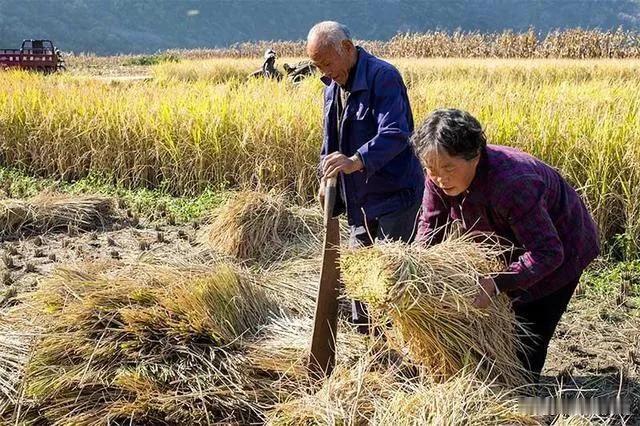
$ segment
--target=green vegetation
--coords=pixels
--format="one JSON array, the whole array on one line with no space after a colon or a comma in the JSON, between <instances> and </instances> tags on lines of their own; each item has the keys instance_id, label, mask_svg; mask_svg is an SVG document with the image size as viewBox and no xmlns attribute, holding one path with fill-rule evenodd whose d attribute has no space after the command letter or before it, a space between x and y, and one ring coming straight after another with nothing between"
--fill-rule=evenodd
<instances>
[{"instance_id":1,"label":"green vegetation","mask_svg":"<svg viewBox=\"0 0 640 426\"><path fill-rule=\"evenodd\" d=\"M640 308L640 260L633 260L624 262L595 264L585 272L581 279L581 286L583 286L588 297L607 297L616 296L622 293L626 296L636 300Z\"/></svg>"},{"instance_id":2,"label":"green vegetation","mask_svg":"<svg viewBox=\"0 0 640 426\"><path fill-rule=\"evenodd\" d=\"M174 54L166 53L161 54L136 56L130 58L124 61L122 65L129 66L146 66L157 65L163 63L176 63L181 60Z\"/></svg>"}]
</instances>

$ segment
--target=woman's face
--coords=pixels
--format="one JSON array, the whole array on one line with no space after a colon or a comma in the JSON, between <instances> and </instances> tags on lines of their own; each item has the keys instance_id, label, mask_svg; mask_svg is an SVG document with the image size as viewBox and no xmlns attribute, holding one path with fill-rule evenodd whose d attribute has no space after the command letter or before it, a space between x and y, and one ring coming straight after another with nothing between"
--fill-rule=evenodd
<instances>
[{"instance_id":1,"label":"woman's face","mask_svg":"<svg viewBox=\"0 0 640 426\"><path fill-rule=\"evenodd\" d=\"M473 180L480 157L479 155L469 161L461 157L451 156L443 150L436 150L434 149L427 152L423 158L428 178L432 180L437 186L441 188L446 195L451 196L456 196L467 190Z\"/></svg>"}]
</instances>

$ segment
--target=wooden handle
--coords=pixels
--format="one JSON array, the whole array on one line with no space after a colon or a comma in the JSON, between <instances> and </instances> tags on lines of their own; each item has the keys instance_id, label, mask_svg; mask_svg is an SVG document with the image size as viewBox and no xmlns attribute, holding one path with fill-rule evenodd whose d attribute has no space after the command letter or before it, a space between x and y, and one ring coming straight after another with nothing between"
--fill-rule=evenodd
<instances>
[{"instance_id":1,"label":"wooden handle","mask_svg":"<svg viewBox=\"0 0 640 426\"><path fill-rule=\"evenodd\" d=\"M329 222L332 217L336 198L337 188L337 179L338 178L335 177L327 179L325 186L324 211L324 225L327 226Z\"/></svg>"}]
</instances>

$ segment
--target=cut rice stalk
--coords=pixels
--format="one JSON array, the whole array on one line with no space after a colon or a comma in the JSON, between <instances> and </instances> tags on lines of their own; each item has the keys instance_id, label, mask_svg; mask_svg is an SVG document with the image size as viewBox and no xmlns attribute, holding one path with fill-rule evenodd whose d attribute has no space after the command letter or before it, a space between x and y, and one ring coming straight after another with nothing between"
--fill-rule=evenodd
<instances>
[{"instance_id":1,"label":"cut rice stalk","mask_svg":"<svg viewBox=\"0 0 640 426\"><path fill-rule=\"evenodd\" d=\"M316 235L320 233L321 219L320 214L313 210L294 208L287 201L285 195L245 191L238 193L218 209L212 222L204 231L201 240L211 248L243 260L271 260L284 258L293 253L311 253L318 250L319 246Z\"/></svg>"},{"instance_id":2,"label":"cut rice stalk","mask_svg":"<svg viewBox=\"0 0 640 426\"><path fill-rule=\"evenodd\" d=\"M87 230L100 229L115 218L114 204L110 198L95 196L86 196L78 197L63 195L41 194L27 201L12 199L0 200L0 236L6 237L26 232L31 233L42 233L50 231L62 231L72 228Z\"/></svg>"},{"instance_id":3,"label":"cut rice stalk","mask_svg":"<svg viewBox=\"0 0 640 426\"><path fill-rule=\"evenodd\" d=\"M426 424L445 425L477 425L486 426L499 424L520 425L535 425L540 424L529 416L518 413L515 395L505 392L490 382L479 381L470 370L461 371L444 382L435 381L425 368L413 375L407 375L401 365L385 363L379 352L366 354L354 364L340 363L316 393L310 388L298 390L298 397L280 402L269 414L269 424L293 426L338 424L347 425L420 425Z\"/></svg>"},{"instance_id":4,"label":"cut rice stalk","mask_svg":"<svg viewBox=\"0 0 640 426\"><path fill-rule=\"evenodd\" d=\"M25 394L31 403L29 413L37 412L54 425L73 424L88 425L106 421L157 424L208 424L226 419L242 423L260 421L263 409L277 399L277 389L272 387L274 379L256 371L245 359L245 342L254 338L278 310L273 301L248 277L238 273L235 267L220 264L206 272L201 270L170 272L161 268L154 274L145 271L136 279L122 278L72 270L60 271L43 283L33 296L31 315L39 318L44 330L27 365L25 377Z\"/></svg>"},{"instance_id":5,"label":"cut rice stalk","mask_svg":"<svg viewBox=\"0 0 640 426\"><path fill-rule=\"evenodd\" d=\"M344 251L341 256L342 275L347 296L369 303L374 318L384 330L389 320L394 327L386 332L393 342L408 349L413 360L428 367L432 374L447 379L469 364L483 365L482 371L485 376L498 376L507 385L521 385L525 380L524 371L517 357L518 334L525 331L519 330L508 299L504 294L497 297L488 309L479 309L473 306L473 300L479 289L479 278L500 272L502 265L497 258L501 251L497 245L476 243L467 237L449 240L429 248L397 243L380 244L372 247Z\"/></svg>"}]
</instances>

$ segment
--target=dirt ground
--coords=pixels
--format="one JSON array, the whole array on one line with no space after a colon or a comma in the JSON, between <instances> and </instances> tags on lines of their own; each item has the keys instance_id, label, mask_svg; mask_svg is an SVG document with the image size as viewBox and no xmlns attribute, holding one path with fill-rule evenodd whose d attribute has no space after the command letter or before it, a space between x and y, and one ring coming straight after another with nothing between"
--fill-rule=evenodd
<instances>
[{"instance_id":1,"label":"dirt ground","mask_svg":"<svg viewBox=\"0 0 640 426\"><path fill-rule=\"evenodd\" d=\"M640 308L631 298L597 299L583 295L574 296L556 332L549 351L539 395L544 396L618 396L628 403L634 415L625 421L617 420L612 424L640 424ZM17 302L16 296L35 289L40 279L49 275L59 265L87 262L117 262L133 263L152 258L156 261L174 262L193 258L200 250L197 241L199 226L195 223L174 225L133 221L124 214L105 228L87 232L71 231L67 232L25 235L0 242L0 308L6 308Z\"/></svg>"}]
</instances>

